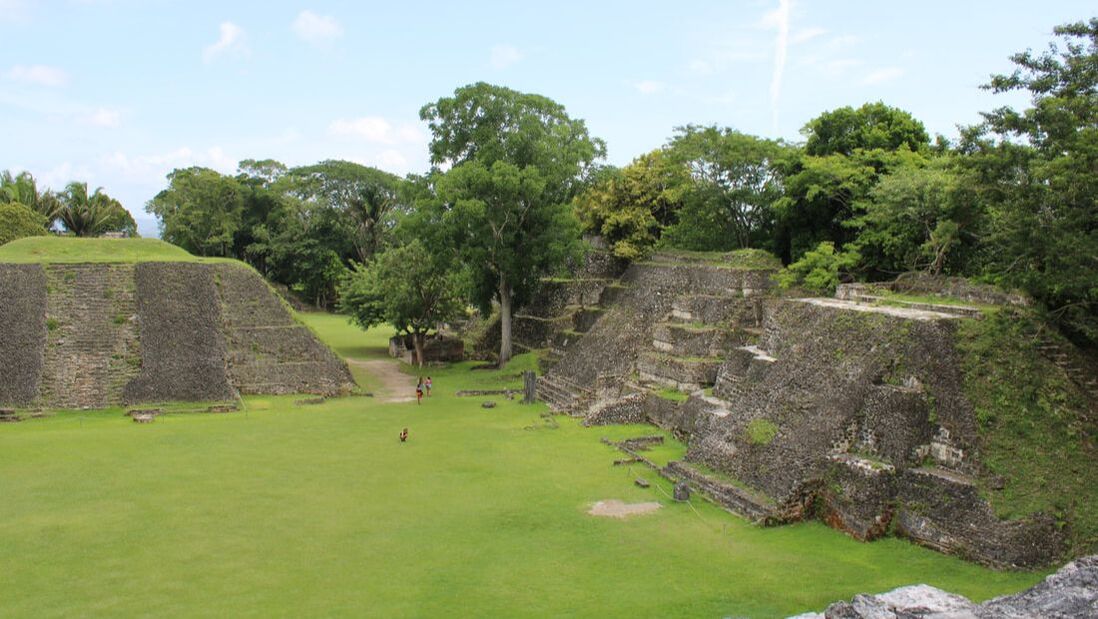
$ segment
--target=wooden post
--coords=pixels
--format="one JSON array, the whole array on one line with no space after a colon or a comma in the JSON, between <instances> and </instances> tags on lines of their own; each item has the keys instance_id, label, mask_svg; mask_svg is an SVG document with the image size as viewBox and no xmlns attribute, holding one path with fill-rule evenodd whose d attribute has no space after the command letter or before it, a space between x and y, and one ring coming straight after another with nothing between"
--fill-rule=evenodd
<instances>
[{"instance_id":1,"label":"wooden post","mask_svg":"<svg viewBox=\"0 0 1098 619\"><path fill-rule=\"evenodd\" d=\"M524 371L523 375L524 385L524 398L522 402L525 404L531 404L535 402L537 398L536 393L536 374L532 371Z\"/></svg>"}]
</instances>

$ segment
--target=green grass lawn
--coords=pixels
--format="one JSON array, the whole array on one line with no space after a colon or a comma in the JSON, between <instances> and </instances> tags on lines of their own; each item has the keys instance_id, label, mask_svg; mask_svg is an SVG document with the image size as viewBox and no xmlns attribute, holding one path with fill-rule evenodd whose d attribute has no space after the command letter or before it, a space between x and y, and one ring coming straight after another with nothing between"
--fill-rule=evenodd
<instances>
[{"instance_id":1,"label":"green grass lawn","mask_svg":"<svg viewBox=\"0 0 1098 619\"><path fill-rule=\"evenodd\" d=\"M611 466L622 455L598 440L658 433L648 425L588 429L565 417L554 430L540 416L546 409L496 397L497 408L482 409L483 398L455 398L456 389L517 383L517 371L534 362L528 354L503 371L471 370L471 363L431 372L437 393L423 404L381 404L368 397L350 397L312 406L295 406L293 397L248 397L244 412L224 415L169 414L148 425L134 424L117 410L72 412L0 427L0 617L137 616L402 616L775 617L815 609L856 594L924 582L979 599L1016 591L1037 582L1040 574L996 573L892 538L864 545L815 522L763 530L698 499L684 505L668 500L669 487L646 469ZM310 314L303 318L342 354L364 359L376 358L387 331L360 332L339 317ZM627 520L597 519L584 513L591 503L603 499L661 502L661 511ZM682 445L670 442L653 453L662 461L682 455ZM396 440L402 427L411 429L408 444ZM654 485L643 490L632 483L641 476Z\"/></svg>"},{"instance_id":2,"label":"green grass lawn","mask_svg":"<svg viewBox=\"0 0 1098 619\"><path fill-rule=\"evenodd\" d=\"M149 261L194 262L214 263L235 261L223 258L203 258L192 255L180 247L155 239L121 239L44 236L19 239L0 246L0 262L15 263L125 263Z\"/></svg>"}]
</instances>

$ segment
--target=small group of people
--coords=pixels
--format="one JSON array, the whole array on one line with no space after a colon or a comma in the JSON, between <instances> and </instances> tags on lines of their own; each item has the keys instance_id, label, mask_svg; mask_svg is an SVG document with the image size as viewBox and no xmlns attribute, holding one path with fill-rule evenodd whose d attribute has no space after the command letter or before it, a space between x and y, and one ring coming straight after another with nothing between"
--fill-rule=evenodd
<instances>
[{"instance_id":1,"label":"small group of people","mask_svg":"<svg viewBox=\"0 0 1098 619\"><path fill-rule=\"evenodd\" d=\"M427 376L425 381L423 377L419 377L416 388L417 404L421 404L425 394L428 398L431 394L432 382L431 376Z\"/></svg>"}]
</instances>

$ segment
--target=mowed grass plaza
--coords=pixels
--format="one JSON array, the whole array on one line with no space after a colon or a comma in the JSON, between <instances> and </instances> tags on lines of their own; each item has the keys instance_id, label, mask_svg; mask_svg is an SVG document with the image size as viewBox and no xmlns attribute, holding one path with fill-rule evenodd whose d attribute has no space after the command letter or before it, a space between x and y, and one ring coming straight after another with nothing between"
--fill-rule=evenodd
<instances>
[{"instance_id":1,"label":"mowed grass plaza","mask_svg":"<svg viewBox=\"0 0 1098 619\"><path fill-rule=\"evenodd\" d=\"M612 465L622 454L599 441L657 433L649 426L583 427L569 417L546 417L547 408L500 397L456 397L456 390L519 387L519 372L533 364L525 354L501 370L473 370L471 362L431 371L435 393L423 402L386 403L388 390L359 363L351 366L361 387L378 392L307 404L296 396L246 397L239 412L228 414L165 414L151 424L135 424L119 410L71 411L0 427L0 617L145 616L381 616L775 617L822 609L834 600L924 582L980 600L1020 590L1039 581L1044 574L996 572L892 538L862 544L815 521L770 529L755 526L694 496L688 504L670 500L670 487L649 469ZM386 360L386 328L362 332L337 315L309 314L301 318L340 354L352 361ZM592 517L587 512L593 502L609 499L660 502L661 510L625 519ZM650 453L658 463L681 457L686 449L668 436L668 443ZM406 367L408 392L414 390L415 370ZM638 477L653 483L647 490L633 484ZM410 428L407 444L397 439L403 427Z\"/></svg>"}]
</instances>

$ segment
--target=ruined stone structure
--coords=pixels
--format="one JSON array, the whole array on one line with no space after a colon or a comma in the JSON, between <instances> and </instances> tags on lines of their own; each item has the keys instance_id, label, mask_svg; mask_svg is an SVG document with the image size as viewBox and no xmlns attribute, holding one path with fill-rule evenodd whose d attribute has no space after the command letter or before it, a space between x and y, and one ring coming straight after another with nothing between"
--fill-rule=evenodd
<instances>
[{"instance_id":1,"label":"ruined stone structure","mask_svg":"<svg viewBox=\"0 0 1098 619\"><path fill-rule=\"evenodd\" d=\"M1098 556L1088 556L1067 564L1038 584L1017 594L999 597L977 604L962 596L926 585L918 585L903 587L881 594L856 596L849 602L838 602L829 606L824 612L798 615L792 619L874 619L932 617L959 619L1073 619L1098 616Z\"/></svg>"},{"instance_id":2,"label":"ruined stone structure","mask_svg":"<svg viewBox=\"0 0 1098 619\"><path fill-rule=\"evenodd\" d=\"M172 262L146 262L134 264L90 264L0 265L0 347L0 405L23 407L78 408L173 400L228 400L242 393L315 393L329 395L350 390L354 384L346 365L302 326L258 274L243 265Z\"/></svg>"},{"instance_id":3,"label":"ruined stone structure","mask_svg":"<svg viewBox=\"0 0 1098 619\"><path fill-rule=\"evenodd\" d=\"M576 284L575 294L599 298L599 316L584 334L558 332L559 361L539 378L538 396L556 410L584 417L587 424L650 422L673 432L689 444L685 461L672 463L660 473L691 485L730 510L759 523L774 524L815 517L863 541L894 533L935 549L1001 568L1053 565L1067 551L1065 533L1051 515L1039 514L1008 521L998 519L980 492L980 440L973 407L965 396L956 335L957 322L980 317L973 308L923 303L874 304L858 299L783 298L771 290L772 267L677 254L657 254L651 261L631 265L619 280L601 282L595 291ZM545 307L546 321L554 320L554 306ZM668 388L682 393L678 398L666 398Z\"/></svg>"}]
</instances>

